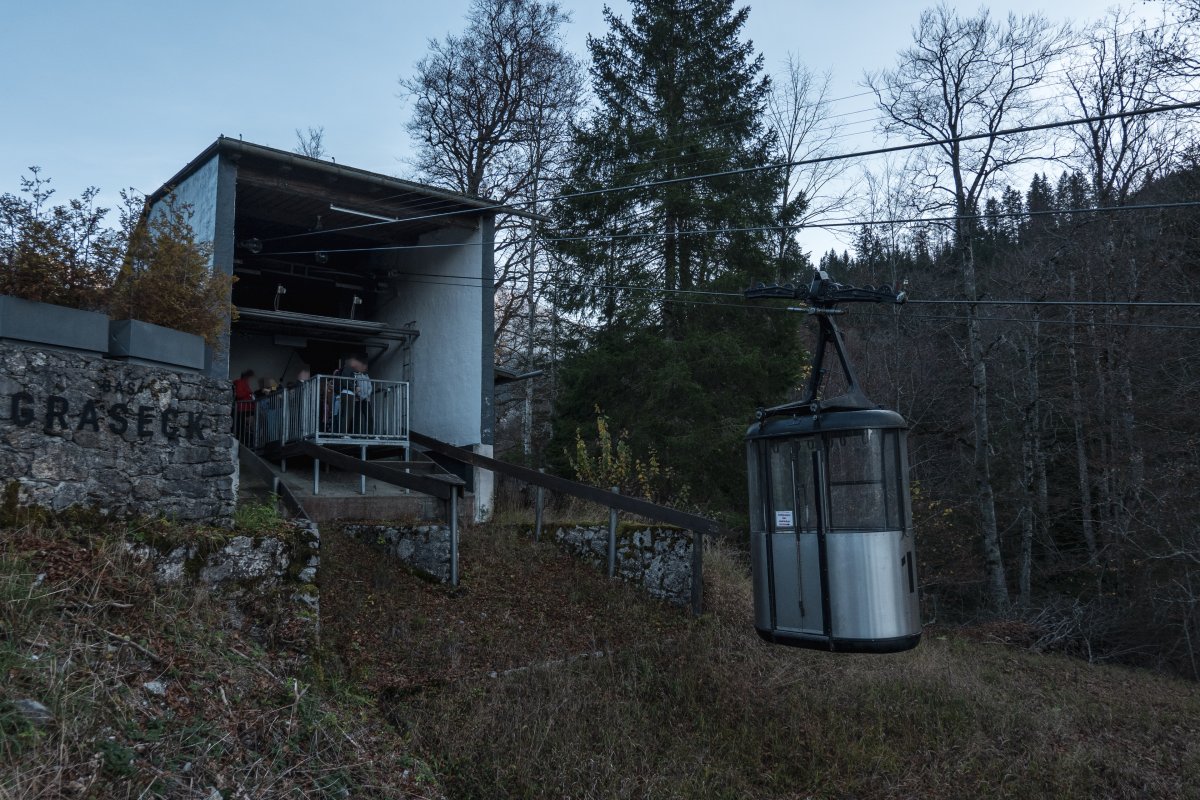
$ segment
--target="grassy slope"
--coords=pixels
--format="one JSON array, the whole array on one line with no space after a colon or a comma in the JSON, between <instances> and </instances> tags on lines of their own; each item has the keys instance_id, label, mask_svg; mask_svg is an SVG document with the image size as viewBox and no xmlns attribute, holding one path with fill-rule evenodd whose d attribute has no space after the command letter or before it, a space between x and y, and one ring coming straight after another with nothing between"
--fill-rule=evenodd
<instances>
[{"instance_id":1,"label":"grassy slope","mask_svg":"<svg viewBox=\"0 0 1200 800\"><path fill-rule=\"evenodd\" d=\"M709 553L708 616L695 623L561 559L550 546L533 547L519 534L494 528L469 532L463 543L463 596L451 599L440 589L432 611L428 592L415 578L391 573L389 591L363 596L325 588L324 602L340 616L326 621L326 635L353 645L341 622L356 619L355 607L401 632L409 618L425 619L423 642L409 661L391 648L379 672L368 647L353 657L355 672L378 686L400 685L404 692L383 692L390 716L408 733L413 749L432 764L452 797L1081 797L1200 797L1200 686L1140 671L1098 666L932 630L916 651L891 657L833 655L767 646L752 633L746 569L727 553ZM357 543L325 537L340 568L367 582L380 580L377 557ZM526 663L542 664L597 646L611 654L489 677L528 650ZM553 629L530 637L523 623L540 608L556 609ZM487 643L466 631L482 621ZM451 683L440 680L451 660L456 665Z\"/></svg>"},{"instance_id":2,"label":"grassy slope","mask_svg":"<svg viewBox=\"0 0 1200 800\"><path fill-rule=\"evenodd\" d=\"M468 530L463 541L463 589L455 592L425 582L329 529L323 533L322 605L325 673L297 656L303 642L294 604L268 598L244 609L248 625L232 628L226 603L201 592L157 587L117 544L122 532L63 528L0 530L0 797L209 797L214 786L230 797L387 797L436 795L439 782L449 797L1200 797L1200 686L1144 672L1096 666L933 630L914 653L884 657L828 655L764 645L749 627L749 588L743 565L719 550L707 558L709 614L699 621L652 602L510 529ZM36 698L55 711L53 725L36 728L13 710L13 700ZM166 697L151 696L141 686L154 678L167 682Z\"/></svg>"},{"instance_id":3,"label":"grassy slope","mask_svg":"<svg viewBox=\"0 0 1200 800\"><path fill-rule=\"evenodd\" d=\"M53 524L0 529L0 798L137 798L434 797L425 767L405 755L406 747L368 699L338 686L318 687L319 670L301 653L310 649L313 627L287 592L257 596L232 611L230 601L194 587L156 586L147 564L138 564L122 546L128 538L162 540L182 535L223 536L221 532L183 531L152 525L131 531L117 526ZM55 718L47 725L32 724L14 705L27 698L48 706ZM270 533L271 520L259 515L257 533ZM161 697L143 686L156 680L166 689Z\"/></svg>"}]
</instances>

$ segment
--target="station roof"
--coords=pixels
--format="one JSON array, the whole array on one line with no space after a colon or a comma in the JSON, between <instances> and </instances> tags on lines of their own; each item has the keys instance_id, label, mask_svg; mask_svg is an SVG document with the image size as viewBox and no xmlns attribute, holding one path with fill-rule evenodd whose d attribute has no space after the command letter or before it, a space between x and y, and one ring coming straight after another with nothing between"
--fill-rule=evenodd
<instances>
[{"instance_id":1,"label":"station roof","mask_svg":"<svg viewBox=\"0 0 1200 800\"><path fill-rule=\"evenodd\" d=\"M259 172L319 178L324 183L336 182L349 190L382 195L400 206L436 207L440 211L452 212L459 209L464 213L501 213L543 219L538 215L514 207L501 205L490 199L456 192L341 164L334 161L315 158L222 135L149 196L150 203L155 203L217 155L227 155L241 166L245 165Z\"/></svg>"}]
</instances>

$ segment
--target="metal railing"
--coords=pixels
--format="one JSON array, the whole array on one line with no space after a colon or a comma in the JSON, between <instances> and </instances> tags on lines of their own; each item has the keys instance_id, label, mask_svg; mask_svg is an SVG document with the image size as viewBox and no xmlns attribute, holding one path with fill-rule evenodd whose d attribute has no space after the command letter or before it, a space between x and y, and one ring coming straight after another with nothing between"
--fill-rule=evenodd
<instances>
[{"instance_id":1,"label":"metal railing","mask_svg":"<svg viewBox=\"0 0 1200 800\"><path fill-rule=\"evenodd\" d=\"M249 401L234 401L233 434L245 445L255 450L302 441L324 444L407 444L409 437L409 383L372 379L364 375L341 376L317 375L308 380Z\"/></svg>"}]
</instances>

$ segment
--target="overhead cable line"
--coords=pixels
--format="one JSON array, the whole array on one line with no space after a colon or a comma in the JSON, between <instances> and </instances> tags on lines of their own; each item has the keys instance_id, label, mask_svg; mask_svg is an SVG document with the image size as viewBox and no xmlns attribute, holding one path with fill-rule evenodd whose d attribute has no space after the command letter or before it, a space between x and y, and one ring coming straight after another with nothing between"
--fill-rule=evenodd
<instances>
[{"instance_id":1,"label":"overhead cable line","mask_svg":"<svg viewBox=\"0 0 1200 800\"><path fill-rule=\"evenodd\" d=\"M492 210L516 209L542 202L550 202L594 196L622 191L644 190L696 181L753 174L776 169L810 165L910 151L1061 128L1104 121L1133 118L1174 111L1200 108L1200 101L1190 101L1054 121L1018 126L987 132L886 146L866 150L787 161L624 185L565 193L534 201L487 205L471 209L405 217L392 221L382 221L302 233L274 238L287 239L391 225Z\"/></svg>"},{"instance_id":2,"label":"overhead cable line","mask_svg":"<svg viewBox=\"0 0 1200 800\"><path fill-rule=\"evenodd\" d=\"M1066 306L1102 306L1178 308L1200 308L1200 302L1180 301L1145 301L1139 300L1119 301L1065 300L989 299L974 300L964 299L908 299L905 304L1001 305ZM608 284L591 285L587 284L572 284L560 288L595 288L603 290L637 291L651 293L693 294L727 297L743 297L743 293L684 289L671 289ZM745 307L756 308L776 308L776 306L763 306L747 303ZM683 300L682 302L701 302Z\"/></svg>"},{"instance_id":3,"label":"overhead cable line","mask_svg":"<svg viewBox=\"0 0 1200 800\"><path fill-rule=\"evenodd\" d=\"M910 314L899 312L894 315L900 319L911 318L930 320L961 321L975 320L982 322L1013 322L1027 324L1057 324L1089 327L1093 326L1200 331L1200 325L1182 325L1170 323L1112 321L1068 320L1043 318L1033 319L1029 318L985 316L981 317L970 317L963 315L938 315ZM887 316L876 312L863 312L868 316L882 317Z\"/></svg>"},{"instance_id":4,"label":"overhead cable line","mask_svg":"<svg viewBox=\"0 0 1200 800\"><path fill-rule=\"evenodd\" d=\"M1169 27L1181 27L1184 22L1173 22L1160 25L1153 28L1144 28L1062 47L1060 54L1077 48L1103 43L1114 43L1120 39L1144 36L1149 33ZM868 123L873 126L887 119L886 115L881 114L869 120L859 120L839 126L814 127L808 133L838 132L837 136L830 137L830 141L864 134L867 130L844 134L844 127ZM822 123L833 119L879 111L877 105L851 111L825 115L821 119ZM805 107L829 106L842 100L876 94L872 89L864 92L844 97L822 99ZM729 128L741 123L731 122L688 130L692 134L705 134ZM1068 90L1056 95L1038 99L1043 102L1052 103L1058 99L1073 99L1077 96ZM1042 73L1041 79L1070 72L1071 66L1065 65ZM648 137L628 143L629 147L633 149L660 141L656 138ZM785 115L796 110L802 104L785 102L778 107ZM677 160L680 156L666 156L647 162L639 162L639 167L649 163ZM903 84L904 89L919 85L919 80Z\"/></svg>"},{"instance_id":5,"label":"overhead cable line","mask_svg":"<svg viewBox=\"0 0 1200 800\"><path fill-rule=\"evenodd\" d=\"M1062 216L1079 214L1108 213L1200 207L1200 200L1052 210L1015 211L936 217L917 217L874 220L813 220L800 225L778 225L729 228L696 228L668 233L660 231L593 235L541 237L538 241L544 243L591 241L607 242L617 239L661 238L673 236L792 231L799 232L807 228L841 228L892 225L942 224L960 221L982 221L1025 217ZM419 245L383 245L354 248L324 248L273 252L262 255L269 256L349 253L478 246L482 246L483 242L463 242ZM528 241L530 237L523 237L509 244L516 245Z\"/></svg>"},{"instance_id":6,"label":"overhead cable line","mask_svg":"<svg viewBox=\"0 0 1200 800\"><path fill-rule=\"evenodd\" d=\"M820 163L825 161L842 160L842 158L863 157L873 155L879 155L906 149L914 149L914 146L931 146L937 144L948 144L958 140L958 142L970 142L970 140L992 136L1007 136L1020 130L1009 130L994 133L974 134L970 136L946 140L940 143L916 143L916 145L900 145L896 148L889 148L860 152L860 154L846 154L788 162L781 162L751 169L760 170L808 166L813 163ZM1180 110L1199 107L1199 103L1182 103L1167 107L1155 107L1114 114L1095 116L1097 117L1028 127L1027 131L1047 130L1052 127L1061 127L1069 125L1080 125L1089 122L1116 119L1148 113L1166 112L1166 110ZM275 236L263 241L273 241L283 239L295 239L295 237L315 235L325 233L338 233L338 231L372 227L381 224L395 224L399 222L411 222L441 216L459 215L468 211L452 210L432 215L402 218L392 222L365 223L358 225L347 225L341 228L329 228L309 231L305 233ZM1182 23L1165 23L1154 28L1139 30L1104 38L1098 42L1114 42L1118 38L1144 35L1150 32L1183 24ZM526 205L534 205L533 200L514 203L499 203L471 210L474 211L512 209ZM820 103L825 106L854 98L875 95L874 89L850 95L828 98ZM712 175L699 175L688 178L670 180L703 180L715 175L745 173L751 170L734 170L730 173L716 173ZM432 198L418 202L418 208L422 203L451 205L455 200L439 198ZM640 184L622 187L615 187L608 191L615 191L660 185L666 185L659 182L652 182L652 184ZM1060 53L1079 47L1089 46L1094 42L1081 42L1061 49ZM545 198L546 201L584 196L583 192L555 197ZM833 119L833 116L843 116L864 113L871 109L861 109L856 112L834 115L826 119ZM1054 74L1067 71L1067 67L1061 67L1060 70L1047 72L1044 74ZM709 131L719 130L726 125L708 127ZM381 200L395 199L403 194L395 194ZM645 144L653 140L647 139L633 144ZM821 131L836 130L836 128L816 128ZM797 104L790 104L787 108L794 108ZM853 136L858 136L864 132L853 133ZM852 125L859 125L861 120ZM914 83L905 86L918 85Z\"/></svg>"},{"instance_id":7,"label":"overhead cable line","mask_svg":"<svg viewBox=\"0 0 1200 800\"><path fill-rule=\"evenodd\" d=\"M865 316L886 317L900 319L914 319L956 321L966 321L972 319L982 322L1011 322L1028 324L1035 322L1042 324L1059 324L1079 326L1094 326L1200 331L1200 325L1183 325L1167 323L1109 321L1065 320L1039 318L1035 320L1026 318L1008 317L971 317L954 315L934 315L910 314L898 310L892 314L884 314L876 312L862 312ZM763 306L748 304L736 304L713 301L693 301L674 299L662 299L661 302L699 307L706 306L760 311L765 310L795 313L808 310L795 307L773 306Z\"/></svg>"}]
</instances>

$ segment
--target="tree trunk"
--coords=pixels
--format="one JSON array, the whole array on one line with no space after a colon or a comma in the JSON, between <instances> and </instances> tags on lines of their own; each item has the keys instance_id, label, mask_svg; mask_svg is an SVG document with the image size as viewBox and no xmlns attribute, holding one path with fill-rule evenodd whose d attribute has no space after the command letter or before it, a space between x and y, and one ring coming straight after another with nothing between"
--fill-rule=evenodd
<instances>
[{"instance_id":1,"label":"tree trunk","mask_svg":"<svg viewBox=\"0 0 1200 800\"><path fill-rule=\"evenodd\" d=\"M526 288L527 320L525 359L525 371L533 371L535 356L536 299L535 295L537 246L536 223L530 222L527 284ZM524 388L524 394L522 436L522 447L526 465L532 466L534 381L526 378ZM532 181L530 198L533 209L537 210L538 192L538 182L536 174Z\"/></svg>"},{"instance_id":2,"label":"tree trunk","mask_svg":"<svg viewBox=\"0 0 1200 800\"><path fill-rule=\"evenodd\" d=\"M1035 319L1033 330L1033 341L1026 344L1024 356L1027 379L1022 430L1022 468L1021 472L1022 504L1021 516L1022 522L1018 582L1019 600L1022 606L1028 606L1031 601L1031 579L1034 533L1040 515L1035 512L1035 485L1037 481L1037 463L1040 451L1039 410L1040 383L1038 369L1037 345L1038 325Z\"/></svg>"},{"instance_id":3,"label":"tree trunk","mask_svg":"<svg viewBox=\"0 0 1200 800\"><path fill-rule=\"evenodd\" d=\"M1097 543L1093 513L1093 503L1088 452L1085 427L1085 413L1076 345L1075 306L1068 306L1068 346L1067 351L1069 375L1071 390L1071 403L1081 509L1080 519L1082 532L1087 550L1089 562L1095 563L1097 552ZM1075 300L1075 275L1069 276L1069 297Z\"/></svg>"},{"instance_id":4,"label":"tree trunk","mask_svg":"<svg viewBox=\"0 0 1200 800\"><path fill-rule=\"evenodd\" d=\"M967 310L968 353L972 376L972 412L974 439L973 469L977 504L980 516L980 530L989 601L994 610L1003 610L1009 603L1007 581L1000 543L991 473L991 434L988 413L988 378L986 357L977 306L969 303ZM973 244L969 240L963 246L962 273L965 295L970 300L976 299L978 292Z\"/></svg>"}]
</instances>

